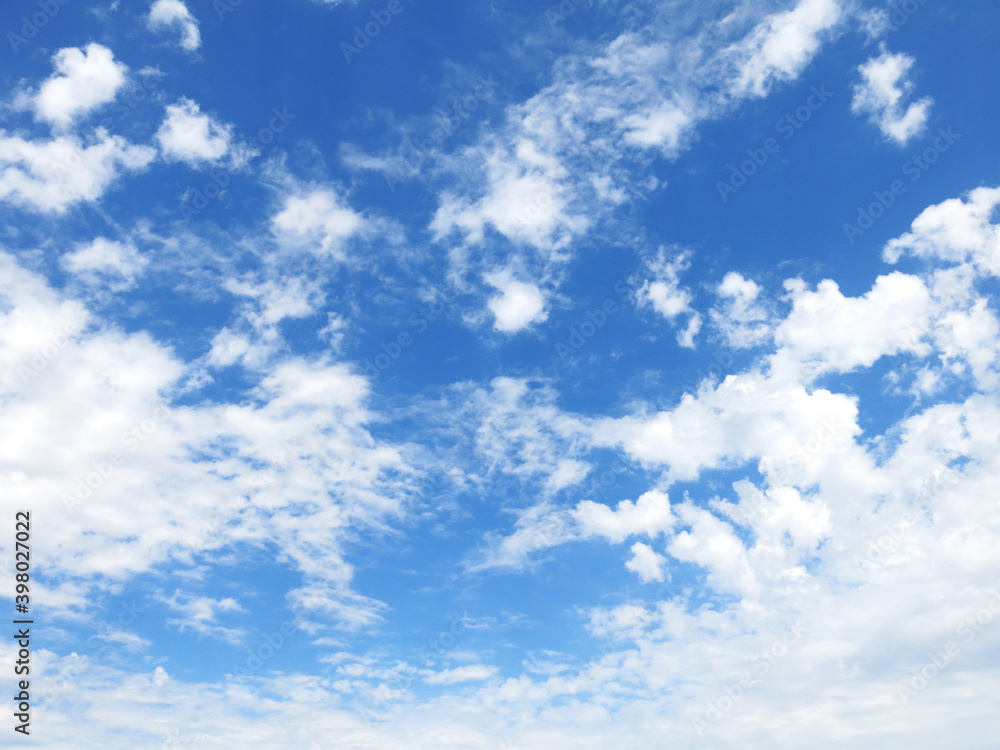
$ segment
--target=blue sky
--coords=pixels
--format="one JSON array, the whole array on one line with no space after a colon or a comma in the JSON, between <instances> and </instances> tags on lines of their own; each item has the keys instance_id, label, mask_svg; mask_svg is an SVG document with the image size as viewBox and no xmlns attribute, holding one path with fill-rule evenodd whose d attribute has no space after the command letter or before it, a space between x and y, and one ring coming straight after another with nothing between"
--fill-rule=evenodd
<instances>
[{"instance_id":1,"label":"blue sky","mask_svg":"<svg viewBox=\"0 0 1000 750\"><path fill-rule=\"evenodd\" d=\"M995 734L998 655L1000 336L996 298L1000 261L996 8L991 3L852 0L498 3L55 0L4 6L0 90L0 460L6 509L32 511L34 645L31 743L41 747L547 748L989 748ZM12 523L0 540L2 596L14 608ZM13 644L0 644L0 685L15 692Z\"/></svg>"}]
</instances>

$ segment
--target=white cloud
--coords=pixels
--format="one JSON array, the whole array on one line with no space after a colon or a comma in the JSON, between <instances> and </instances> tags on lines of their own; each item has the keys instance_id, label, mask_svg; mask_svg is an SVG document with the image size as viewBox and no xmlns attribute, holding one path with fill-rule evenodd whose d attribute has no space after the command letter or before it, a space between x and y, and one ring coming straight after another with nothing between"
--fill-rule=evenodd
<instances>
[{"instance_id":1,"label":"white cloud","mask_svg":"<svg viewBox=\"0 0 1000 750\"><path fill-rule=\"evenodd\" d=\"M637 542L631 546L632 557L626 563L626 568L636 573L644 583L652 581L664 581L663 567L667 561L665 557L657 553L649 546L641 542Z\"/></svg>"},{"instance_id":2,"label":"white cloud","mask_svg":"<svg viewBox=\"0 0 1000 750\"><path fill-rule=\"evenodd\" d=\"M771 15L759 24L749 36L732 47L729 52L735 60L738 71L732 83L732 91L737 95L764 96L767 92L774 81L786 81L795 79L815 55L820 46L822 36L832 30L842 20L843 10L838 0L801 0L793 9Z\"/></svg>"},{"instance_id":3,"label":"white cloud","mask_svg":"<svg viewBox=\"0 0 1000 750\"><path fill-rule=\"evenodd\" d=\"M865 32L869 41L873 41L882 37L892 28L892 23L889 12L884 8L875 7L856 11L855 14L859 22L861 27Z\"/></svg>"},{"instance_id":4,"label":"white cloud","mask_svg":"<svg viewBox=\"0 0 1000 750\"><path fill-rule=\"evenodd\" d=\"M537 561L534 554L577 539L579 532L573 519L566 512L554 511L548 503L542 503L522 512L515 524L515 530L507 535L487 534L485 547L467 564L467 569L472 572L494 569L508 569L523 570L531 568Z\"/></svg>"},{"instance_id":5,"label":"white cloud","mask_svg":"<svg viewBox=\"0 0 1000 750\"><path fill-rule=\"evenodd\" d=\"M679 286L677 277L647 282L643 286L641 292L641 299L652 306L655 310L669 320L674 320L678 315L691 311L691 302L693 298L689 290Z\"/></svg>"},{"instance_id":6,"label":"white cloud","mask_svg":"<svg viewBox=\"0 0 1000 750\"><path fill-rule=\"evenodd\" d=\"M1000 379L1000 325L994 312L988 308L988 299L979 297L965 310L951 310L943 314L935 326L936 342L943 364L955 363L951 369L969 370L975 379L978 387L985 391L995 390Z\"/></svg>"},{"instance_id":7,"label":"white cloud","mask_svg":"<svg viewBox=\"0 0 1000 750\"><path fill-rule=\"evenodd\" d=\"M845 16L839 0L802 0L793 9L772 12L774 3L741 6L729 16L705 16L700 8L672 6L652 12L647 22L606 42L580 45L577 51L561 56L548 73L549 83L525 101L507 106L499 127L484 128L474 143L450 153L432 148L436 175L449 177L438 193L438 206L429 227L438 243L462 241L448 253L452 277L464 281L509 263L512 252L535 251L533 277L560 279L560 266L572 257L577 239L629 200L642 200L666 183L649 173L650 150L673 160L696 140L698 124L727 115L741 100L766 94L775 83L795 80ZM383 168L399 160L398 154L363 157L350 148L350 163L357 169ZM683 347L693 347L702 319L694 312L685 317L677 338ZM668 310L672 297L659 284L651 291ZM413 177L419 170L407 168L404 172ZM705 28L703 33L690 34L692 28Z\"/></svg>"},{"instance_id":8,"label":"white cloud","mask_svg":"<svg viewBox=\"0 0 1000 750\"><path fill-rule=\"evenodd\" d=\"M990 222L1000 201L1000 188L979 187L969 192L964 198L953 198L927 208L913 221L909 232L888 242L882 252L885 262L896 263L905 254L928 260L941 260L953 263L970 263L982 274L1000 276L1000 225Z\"/></svg>"},{"instance_id":9,"label":"white cloud","mask_svg":"<svg viewBox=\"0 0 1000 750\"><path fill-rule=\"evenodd\" d=\"M285 343L282 338L279 326L283 320L302 318L314 313L325 300L320 279L288 274L278 279L228 279L224 285L226 290L240 298L249 300L239 306L237 322L231 327L223 327L213 339L207 361L211 366L224 367L239 362L248 368L261 369L273 362L274 356L283 350Z\"/></svg>"},{"instance_id":10,"label":"white cloud","mask_svg":"<svg viewBox=\"0 0 1000 750\"><path fill-rule=\"evenodd\" d=\"M669 535L676 523L667 494L651 489L633 502L629 500L620 501L615 508L588 500L583 500L570 510L561 509L546 501L520 512L513 532L505 536L493 534L487 536L486 545L474 562L468 566L471 571L494 569L527 570L539 562L538 553L564 544L596 538L604 539L614 544L620 544L633 537L657 538L661 534ZM644 543L632 547L633 556L625 567L633 571L638 564L643 571L640 575L650 575L650 566L660 557L635 548L648 548Z\"/></svg>"},{"instance_id":11,"label":"white cloud","mask_svg":"<svg viewBox=\"0 0 1000 750\"><path fill-rule=\"evenodd\" d=\"M831 452L847 449L857 429L854 423L858 408L852 398L820 389L809 392L794 380L786 381L751 371L728 376L719 384L703 383L695 395L686 395L674 409L594 420L590 439L598 446L619 446L632 458L650 466L664 465L672 481L692 481L705 470L740 465L759 458L763 465L794 472L796 481L805 481L821 472L830 460ZM814 433L823 434L820 425L830 425L828 433L807 456L801 448L810 443Z\"/></svg>"},{"instance_id":12,"label":"white cloud","mask_svg":"<svg viewBox=\"0 0 1000 750\"><path fill-rule=\"evenodd\" d=\"M434 673L425 677L425 683L437 685L447 685L468 682L487 680L499 671L496 666L476 665L467 665Z\"/></svg>"},{"instance_id":13,"label":"white cloud","mask_svg":"<svg viewBox=\"0 0 1000 750\"><path fill-rule=\"evenodd\" d=\"M672 23L653 21L639 32L624 32L610 42L578 55L567 55L553 71L551 83L525 102L508 108L504 128L444 161L473 187L462 192L443 190L431 228L439 240L458 230L470 244L483 244L489 226L508 239L558 257L607 207L622 203L624 186L612 191L599 189L610 179L628 186L633 194L643 192L623 163L638 149L655 149L673 159L688 145L699 122L722 114L739 98L763 95L773 80L793 80L818 51L824 33L836 26L842 16L838 0L802 0L795 9L766 16L749 34L728 45L724 42L735 30L724 21L718 24L715 37L683 37Z\"/></svg>"},{"instance_id":14,"label":"white cloud","mask_svg":"<svg viewBox=\"0 0 1000 750\"><path fill-rule=\"evenodd\" d=\"M199 105L190 99L182 98L178 104L166 106L166 116L155 135L165 157L170 160L181 161L196 167L208 163L217 163L230 152L232 139L232 127L218 122L209 115L201 113Z\"/></svg>"},{"instance_id":15,"label":"white cloud","mask_svg":"<svg viewBox=\"0 0 1000 750\"><path fill-rule=\"evenodd\" d=\"M46 703L46 742L58 748L82 741L104 747L152 745L176 725L184 743L219 748L318 744L348 735L361 748L419 745L490 750L503 738L526 748L644 747L669 734L682 750L717 746L775 748L774 716L809 715L809 722L789 722L776 741L783 747L885 748L887 724L902 742L918 747L978 747L994 734L999 599L990 599L1000 567L1000 511L990 499L1000 476L1000 411L995 392L971 392L973 379L934 407L906 404L905 416L871 429L866 417L885 415L879 394L814 385L816 375L866 367L884 356L896 362L944 356L980 366L998 335L989 297L976 297L971 261L994 236L987 208L993 195L977 193L936 213L895 248L950 264L919 277L890 273L853 298L828 281L811 288L793 279L773 354L670 405L624 404L628 416L579 416L562 411L553 385L502 377L487 387L455 386L458 411L434 403L449 426L477 417L467 467L479 489L497 477L510 477L527 492L578 474L589 449L611 448L643 462L659 488L677 479L709 479L677 503L650 492L615 506L552 498L516 516L512 542L495 546L515 568L541 549L605 538L623 544L621 564L647 582L669 580L671 565L694 571L697 594L672 586L580 611L595 647L592 658L551 655L549 668L495 671L479 653L455 668L430 670L331 655L326 675L301 673L285 660L248 677L202 682L141 663L132 672L102 661L78 674L70 700ZM113 330L2 254L0 393L5 407L0 446L18 471L3 469L10 503L65 517L58 495L120 443L120 431L160 404L168 413L144 445L68 517L35 540L50 570L75 582L44 592L53 607L86 607L88 585L114 585L165 560L199 560L246 543L279 543L304 583L288 596L309 629L337 620L354 627L372 626L389 609L351 590L352 573L343 545L353 524L382 527L406 514L404 502L379 477L407 470L398 448L378 441L366 430L368 384L348 367L320 360L287 359L233 403L163 404L187 366L148 336ZM173 595L180 612L209 629L234 627L240 615L227 595ZM951 640L961 640L962 652L907 704L898 689ZM80 331L42 371L23 384L17 373L41 342L71 323ZM276 317L295 312L284 293L258 281L244 290ZM391 675L411 675L444 694L419 696L390 684ZM925 324L919 349L892 331L910 316ZM735 298L758 299L764 293L741 276L722 283ZM40 675L58 674L68 660L39 648ZM388 721L368 721L356 713L355 700L387 707ZM303 441L287 459L267 455L272 440ZM221 496L240 500L223 525L214 514ZM691 724L718 705L733 705L720 719ZM985 610L989 619L980 630L958 630ZM1 644L0 661L9 668L16 656L11 644ZM273 468L263 483L251 481L261 462ZM735 686L748 672L753 680L735 702ZM940 715L962 716L961 723L940 723Z\"/></svg>"},{"instance_id":16,"label":"white cloud","mask_svg":"<svg viewBox=\"0 0 1000 750\"><path fill-rule=\"evenodd\" d=\"M181 32L180 46L184 49L190 51L197 50L201 44L201 39L198 24L184 3L180 0L155 0L150 9L147 23L150 29L155 30L172 27L178 27Z\"/></svg>"},{"instance_id":17,"label":"white cloud","mask_svg":"<svg viewBox=\"0 0 1000 750\"><path fill-rule=\"evenodd\" d=\"M570 510L561 509L546 501L520 512L513 532L505 536L496 534L488 535L486 545L469 569L473 571L492 569L506 569L526 570L538 562L537 553L568 543L595 538L601 538L618 545L631 537L642 536L653 539L672 530L675 521L667 495L654 489L642 494L634 503L628 500L620 501L616 508L588 500L583 500Z\"/></svg>"},{"instance_id":18,"label":"white cloud","mask_svg":"<svg viewBox=\"0 0 1000 750\"><path fill-rule=\"evenodd\" d=\"M366 224L364 218L348 206L336 192L327 187L312 187L286 197L281 210L271 219L272 229L281 242L296 247L306 247L317 253L343 259L344 255L343 245L346 240L364 229Z\"/></svg>"},{"instance_id":19,"label":"white cloud","mask_svg":"<svg viewBox=\"0 0 1000 750\"><path fill-rule=\"evenodd\" d=\"M155 159L156 149L132 144L120 136L111 136L100 129L88 142L72 136L61 136L49 141L32 141L0 132L0 198L15 204L44 212L61 213L76 203L97 201L126 171L139 172Z\"/></svg>"},{"instance_id":20,"label":"white cloud","mask_svg":"<svg viewBox=\"0 0 1000 750\"><path fill-rule=\"evenodd\" d=\"M912 57L902 53L892 54L884 50L878 58L871 58L858 68L863 80L855 85L851 112L868 116L870 122L878 126L883 135L901 145L905 145L909 140L923 132L933 101L931 97L925 97L904 107L904 97L913 90L914 84L907 77L914 62Z\"/></svg>"},{"instance_id":21,"label":"white cloud","mask_svg":"<svg viewBox=\"0 0 1000 750\"><path fill-rule=\"evenodd\" d=\"M679 506L677 511L682 521L690 526L690 530L679 532L672 540L668 547L670 554L678 560L695 563L708 571L710 584L722 591L752 596L759 591L760 584L751 566L746 547L736 534L732 526L704 509L686 503Z\"/></svg>"},{"instance_id":22,"label":"white cloud","mask_svg":"<svg viewBox=\"0 0 1000 750\"><path fill-rule=\"evenodd\" d=\"M176 626L181 633L190 628L200 635L213 637L233 643L239 643L245 632L240 628L227 628L217 624L219 615L225 613L242 613L246 612L235 599L229 597L218 600L204 596L195 596L183 594L176 590L171 597L162 599L172 610L180 613L181 617L167 619L166 624Z\"/></svg>"},{"instance_id":23,"label":"white cloud","mask_svg":"<svg viewBox=\"0 0 1000 750\"><path fill-rule=\"evenodd\" d=\"M775 342L782 348L774 355L773 368L780 373L787 367L803 367L814 375L831 371L846 372L859 367L869 367L880 357L900 352L927 353L929 347L923 340L929 329L934 307L930 292L922 280L917 277L896 272L878 278L869 293L857 298L844 297L835 282L824 279L813 292L800 280L787 280L785 285L793 304L792 313L774 329Z\"/></svg>"},{"instance_id":24,"label":"white cloud","mask_svg":"<svg viewBox=\"0 0 1000 750\"><path fill-rule=\"evenodd\" d=\"M626 128L624 136L626 141L645 147L658 146L663 148L666 153L676 155L680 150L683 136L690 130L693 124L692 105L669 103L658 109L640 114L633 114L626 117L623 122Z\"/></svg>"},{"instance_id":25,"label":"white cloud","mask_svg":"<svg viewBox=\"0 0 1000 750\"><path fill-rule=\"evenodd\" d=\"M537 479L556 490L585 470L578 461L580 446L575 442L583 428L580 420L562 413L555 404L557 394L547 383L509 377L499 377L492 380L488 388L478 388L472 393L459 389L456 396L468 408L476 453L489 471L498 471L521 480Z\"/></svg>"},{"instance_id":26,"label":"white cloud","mask_svg":"<svg viewBox=\"0 0 1000 750\"><path fill-rule=\"evenodd\" d=\"M79 246L73 251L61 256L60 264L64 270L82 277L99 281L110 279L110 283L119 288L127 288L133 285L136 277L142 274L149 261L141 255L133 244L114 241L99 237L89 243Z\"/></svg>"},{"instance_id":27,"label":"white cloud","mask_svg":"<svg viewBox=\"0 0 1000 750\"><path fill-rule=\"evenodd\" d=\"M554 493L578 483L590 472L590 466L584 462L573 459L563 458L558 461L554 471L546 482L546 492Z\"/></svg>"},{"instance_id":28,"label":"white cloud","mask_svg":"<svg viewBox=\"0 0 1000 750\"><path fill-rule=\"evenodd\" d=\"M628 500L622 500L614 510L605 505L587 500L581 501L571 513L579 525L584 537L597 536L605 538L614 543L620 543L630 536L645 535L653 538L662 532L667 532L672 528L674 521L670 508L670 503L666 494L652 489L640 496L634 504Z\"/></svg>"},{"instance_id":29,"label":"white cloud","mask_svg":"<svg viewBox=\"0 0 1000 750\"><path fill-rule=\"evenodd\" d=\"M556 158L542 154L533 141L522 137L513 148L513 154L505 154L495 145L484 147L491 151L485 160L487 182L478 201L449 193L443 195L430 227L439 241L456 229L463 234L466 242L478 244L483 243L485 227L490 226L512 241L527 244L541 250L552 253L564 248L574 236L583 232L589 223L585 217L572 212L563 183L567 173Z\"/></svg>"},{"instance_id":30,"label":"white cloud","mask_svg":"<svg viewBox=\"0 0 1000 750\"><path fill-rule=\"evenodd\" d=\"M499 295L490 298L487 305L495 318L494 329L506 333L515 333L524 329L535 323L544 322L548 316L545 306L545 299L540 289L535 285L516 279L511 271L504 269L487 274L484 279L488 284L499 291Z\"/></svg>"},{"instance_id":31,"label":"white cloud","mask_svg":"<svg viewBox=\"0 0 1000 750\"><path fill-rule=\"evenodd\" d=\"M440 419L469 439L469 463L451 465L479 498L501 496L504 479L544 501L516 515L509 536L490 536L487 564L524 570L538 552L569 542L658 540L621 549L623 565L645 582L669 580L671 565L694 571L695 591L642 592L619 605L581 610L598 653L541 671L486 666L493 655L472 654L467 666L433 672L360 660L334 675L303 674L288 660L245 679L204 681L145 662L131 672L104 661L83 672L73 685L73 700L45 701L45 739L50 747L164 745L162 732L180 728L176 744L216 748L333 745L347 737L360 748L424 746L495 750L498 744L528 748L651 747L668 735L678 748L885 747L888 741L919 748L984 747L996 733L998 610L929 687L909 704L898 699L898 685L963 632L955 627L983 610L1000 571L1000 511L991 499L1000 478L1000 413L993 379L999 331L992 297L976 297L974 270L997 272L996 190L983 189L924 211L907 234L886 246L887 260L909 255L954 266L920 275L887 274L858 296L845 295L834 282L788 281L784 321L773 313L775 352L674 402L636 403L627 392L601 416L566 413L552 384L498 377L489 387L457 385L461 409L434 397ZM282 354L265 371L244 373L253 385L224 403L172 398L191 366L150 336L110 327L5 255L0 255L0 376L2 481L11 502L62 520L37 536L38 551L58 585L42 597L53 609L84 609L94 601L87 588L111 588L158 567L235 556L242 545L278 545L298 577L287 601L305 629L373 627L390 608L353 590L353 529L385 531L407 515L407 450L376 437L366 426L385 417L370 411L369 386L352 365ZM335 254L363 223L338 194L324 189L294 194L270 224L282 250L305 247ZM613 451L641 462L652 486L667 488L674 480L707 480L673 505L659 489L613 504L566 498L587 469L590 450ZM300 277L278 281L262 273L227 284L257 331L274 331L280 321L309 315L323 291ZM960 382L938 405L900 404L899 412L876 392L821 375L866 369L883 358ZM733 271L716 287L732 342L763 342L760 285ZM239 605L233 598L175 594L176 626L235 641ZM69 514L58 500L122 448L121 433L157 413L153 435ZM698 314L671 264L648 284L645 303L669 320ZM121 267L129 245L77 249L79 270ZM23 382L21 374L45 342L70 324L76 331L54 359ZM446 694L428 697L388 686L390 674L420 676ZM388 721L366 720L352 712L368 696L392 696ZM59 673L60 658L42 647L34 655L41 677ZM732 705L705 728L691 726L711 706ZM16 654L10 643L0 645L0 665L8 676ZM213 346L210 367L240 359ZM579 210L567 179L563 215ZM295 452L274 454L272 441L294 442ZM732 699L739 679L752 670L753 682ZM782 77L781 55L772 55L773 79ZM786 637L806 619L806 639ZM422 447L452 461L437 441Z\"/></svg>"},{"instance_id":32,"label":"white cloud","mask_svg":"<svg viewBox=\"0 0 1000 750\"><path fill-rule=\"evenodd\" d=\"M690 290L680 285L680 274L689 267L689 254L680 251L671 258L667 258L665 251L661 251L657 259L648 263L654 278L646 281L637 291L637 299L640 306L649 306L672 323L680 316L687 315L687 325L678 332L677 339L679 345L686 348L694 348L696 336L700 330L702 321L701 315L692 308L693 296Z\"/></svg>"},{"instance_id":33,"label":"white cloud","mask_svg":"<svg viewBox=\"0 0 1000 750\"><path fill-rule=\"evenodd\" d=\"M170 560L185 564L265 539L281 543L286 559L300 575L300 585L288 594L301 628L355 627L372 621L384 606L351 590L352 569L343 549L347 539L369 524L384 528L387 520L403 514L403 485L410 470L398 450L366 432L368 383L345 364L285 357L236 402L170 405L190 367L145 333L127 333L104 325L5 254L0 254L0 270L7 281L0 293L0 401L4 406L0 445L19 470L2 474L3 482L17 482L10 501L64 519L38 544L58 585L49 590L49 605L60 611L87 608L93 588L99 590Z\"/></svg>"},{"instance_id":34,"label":"white cloud","mask_svg":"<svg viewBox=\"0 0 1000 750\"><path fill-rule=\"evenodd\" d=\"M727 344L732 347L742 349L758 345L767 340L771 333L768 311L759 300L761 289L757 283L734 271L728 273L716 288L716 293L723 303L710 311L710 316L714 325L718 328Z\"/></svg>"},{"instance_id":35,"label":"white cloud","mask_svg":"<svg viewBox=\"0 0 1000 750\"><path fill-rule=\"evenodd\" d=\"M53 56L53 63L56 73L46 80L32 100L37 118L63 128L69 126L95 109L114 100L119 89L125 84L128 67L122 63L115 61L111 50L97 43L92 43L83 48L63 48Z\"/></svg>"},{"instance_id":36,"label":"white cloud","mask_svg":"<svg viewBox=\"0 0 1000 750\"><path fill-rule=\"evenodd\" d=\"M146 650L152 645L150 641L130 632L115 627L105 626L99 630L97 637L104 642L118 644L128 652L133 653L138 653Z\"/></svg>"}]
</instances>

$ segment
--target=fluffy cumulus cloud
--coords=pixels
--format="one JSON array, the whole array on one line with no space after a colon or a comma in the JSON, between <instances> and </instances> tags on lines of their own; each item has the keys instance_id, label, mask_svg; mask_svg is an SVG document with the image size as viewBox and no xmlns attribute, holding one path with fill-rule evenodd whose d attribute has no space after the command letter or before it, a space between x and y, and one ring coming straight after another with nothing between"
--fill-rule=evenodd
<instances>
[{"instance_id":1,"label":"fluffy cumulus cloud","mask_svg":"<svg viewBox=\"0 0 1000 750\"><path fill-rule=\"evenodd\" d=\"M488 301L488 306L495 319L494 326L496 330L506 333L515 333L535 323L544 321L547 317L545 309L545 299L538 286L516 279L509 270L499 270L486 275L484 280L499 293Z\"/></svg>"},{"instance_id":2,"label":"fluffy cumulus cloud","mask_svg":"<svg viewBox=\"0 0 1000 750\"><path fill-rule=\"evenodd\" d=\"M614 509L598 502L583 499L573 508L558 508L549 501L536 505L521 513L516 523L516 530L507 536L493 534L470 566L470 570L507 569L523 570L536 566L541 554L552 548L572 542L600 539L616 545L638 537L654 540L662 534L668 534L676 523L668 496L659 490L649 490L635 501L621 500ZM633 558L625 565L646 580L663 580L662 566L666 560L646 544L638 541L632 545Z\"/></svg>"},{"instance_id":3,"label":"fluffy cumulus cloud","mask_svg":"<svg viewBox=\"0 0 1000 750\"><path fill-rule=\"evenodd\" d=\"M953 198L927 208L913 221L911 231L889 242L884 248L883 257L888 263L897 263L904 254L930 260L940 260L959 264L969 263L981 274L1000 276L1000 225L991 221L1000 200L1000 188L981 187L971 191L963 198Z\"/></svg>"},{"instance_id":4,"label":"fluffy cumulus cloud","mask_svg":"<svg viewBox=\"0 0 1000 750\"><path fill-rule=\"evenodd\" d=\"M791 702L814 706L818 700L851 712L853 742L878 747L882 723L866 714L864 695L885 695L885 710L918 723L922 732L939 732L933 719L917 720L911 710L931 678L911 679L923 666L946 658L953 676L935 686L937 700L960 706L965 685L992 683L980 661L935 655L947 644L955 655L966 648L984 656L996 647L996 636L974 623L990 623L1000 611L1000 597L984 584L1000 561L985 545L991 532L965 526L968 516L994 518L997 510L976 495L999 467L989 446L1000 426L995 382L981 378L975 368L997 363L997 329L991 306L973 285L942 277L958 265L919 276L880 276L864 295L845 298L831 281L814 290L789 281L791 308L775 330L774 351L761 360L764 370L739 373L704 387L669 411L573 424L580 438L598 445L616 444L638 461L665 468L671 478L690 480L717 469L741 467L745 475L706 507L690 500L672 503L655 491L613 507L590 501L562 507L548 502L519 517L512 536L494 539L494 565L524 565L539 552L597 537L622 546L623 566L647 583L661 582L682 563L699 567L711 589L738 602L718 610L693 610L682 596L593 610L594 635L618 639L619 648L595 659L574 677L509 680L496 692L509 697L576 695L587 688L596 696L626 675L652 690L663 679L660 664L700 664L707 677L687 680L692 697L684 710L653 700L642 710L636 693L620 705L630 717L615 725L624 732L644 710L667 712L662 725L680 733L679 747L699 747L710 737L762 746L773 740L755 733L754 722ZM864 440L859 420L872 401L807 385L822 374L868 368L881 358L903 363L912 358L963 362L973 394L919 410L897 422L882 439ZM979 191L921 213L912 233L891 242L889 248L921 247L921 255L967 263L969 247L989 248L994 232L988 221L992 192ZM903 626L926 606L917 580L933 580L944 601L934 615ZM971 742L989 725L978 707L969 712ZM897 646L891 658L876 645L883 628L892 628ZM837 688L808 677L825 664L837 674ZM975 563L951 537L978 545ZM839 674L833 664L849 654L855 670ZM743 277L724 284L755 298ZM733 695L745 696L738 712L732 709ZM738 693L741 669L751 676ZM739 652L757 654L740 665ZM483 690L479 699L490 702L493 691Z\"/></svg>"},{"instance_id":5,"label":"fluffy cumulus cloud","mask_svg":"<svg viewBox=\"0 0 1000 750\"><path fill-rule=\"evenodd\" d=\"M648 545L641 542L637 542L631 546L632 557L626 564L626 568L636 573L642 582L647 583L651 581L664 581L663 567L667 561L666 557L657 553Z\"/></svg>"},{"instance_id":6,"label":"fluffy cumulus cloud","mask_svg":"<svg viewBox=\"0 0 1000 750\"><path fill-rule=\"evenodd\" d=\"M201 45L201 38L198 24L182 0L155 0L150 9L147 23L152 30L160 30L166 28L177 28L181 34L179 43L182 48L188 51L196 51Z\"/></svg>"},{"instance_id":7,"label":"fluffy cumulus cloud","mask_svg":"<svg viewBox=\"0 0 1000 750\"><path fill-rule=\"evenodd\" d=\"M923 132L933 103L932 97L924 97L907 105L906 100L916 86L908 77L915 58L903 53L890 53L884 50L879 57L870 59L858 68L862 80L855 85L851 108L857 114L867 116L870 121L877 126L884 136L898 144L903 145Z\"/></svg>"},{"instance_id":8,"label":"fluffy cumulus cloud","mask_svg":"<svg viewBox=\"0 0 1000 750\"><path fill-rule=\"evenodd\" d=\"M128 66L115 60L111 49L97 43L90 43L84 48L67 48L59 50L52 58L55 73L41 84L37 92L30 96L32 106L38 119L62 128L67 127L99 107L113 101L126 81Z\"/></svg>"},{"instance_id":9,"label":"fluffy cumulus cloud","mask_svg":"<svg viewBox=\"0 0 1000 750\"><path fill-rule=\"evenodd\" d=\"M171 160L184 162L192 166L218 162L229 153L232 145L232 127L219 122L209 115L202 113L197 103L187 98L166 107L166 116L156 133L156 138L165 157Z\"/></svg>"},{"instance_id":10,"label":"fluffy cumulus cloud","mask_svg":"<svg viewBox=\"0 0 1000 750\"><path fill-rule=\"evenodd\" d=\"M364 218L345 204L344 200L332 189L327 187L309 187L285 197L281 210L271 220L272 229L282 243L310 248L314 252L342 258L344 254L343 245L347 239L361 231L365 226Z\"/></svg>"},{"instance_id":11,"label":"fluffy cumulus cloud","mask_svg":"<svg viewBox=\"0 0 1000 750\"><path fill-rule=\"evenodd\" d=\"M4 165L0 178L0 199L38 211L59 214L78 203L96 201L126 174L144 171L156 157L155 148L133 144L121 137L100 130L87 140L66 134L49 140L32 140L0 133L0 164Z\"/></svg>"},{"instance_id":12,"label":"fluffy cumulus cloud","mask_svg":"<svg viewBox=\"0 0 1000 750\"><path fill-rule=\"evenodd\" d=\"M670 529L673 522L669 500L664 493L653 490L640 496L634 504L627 500L622 500L614 510L602 504L589 501L582 501L573 512L584 536L596 535L614 542L621 542L630 536L639 534L653 536Z\"/></svg>"},{"instance_id":13,"label":"fluffy cumulus cloud","mask_svg":"<svg viewBox=\"0 0 1000 750\"><path fill-rule=\"evenodd\" d=\"M714 386L703 385L696 397L687 396L673 409L653 413L601 419L594 422L592 439L597 445L617 445L636 460L651 466L663 466L674 480L695 480L704 470L729 467L757 459L761 465L794 472L797 480L815 475L829 458L830 452L846 447L857 429L854 423L857 407L852 398L820 389L809 391L797 382L752 371L730 376ZM822 432L826 436L805 460L798 448Z\"/></svg>"},{"instance_id":14,"label":"fluffy cumulus cloud","mask_svg":"<svg viewBox=\"0 0 1000 750\"><path fill-rule=\"evenodd\" d=\"M899 352L927 353L923 337L929 327L934 308L930 291L922 279L907 274L893 273L878 278L872 289L860 298L845 297L833 280L824 280L812 291L799 279L788 280L785 284L793 304L791 314L776 327L774 335L781 348L775 358L775 368L804 367L811 373L844 372L859 367L869 367L882 356Z\"/></svg>"},{"instance_id":15,"label":"fluffy cumulus cloud","mask_svg":"<svg viewBox=\"0 0 1000 750\"><path fill-rule=\"evenodd\" d=\"M481 243L488 225L513 241L526 243L540 249L551 251L560 249L569 243L572 237L582 232L588 224L586 218L571 211L562 185L567 173L556 159L539 152L535 144L526 139L516 144L513 161L496 149L485 159L489 182L482 197L475 201L453 194L445 194L430 226L440 240L457 230L470 242Z\"/></svg>"}]
</instances>

